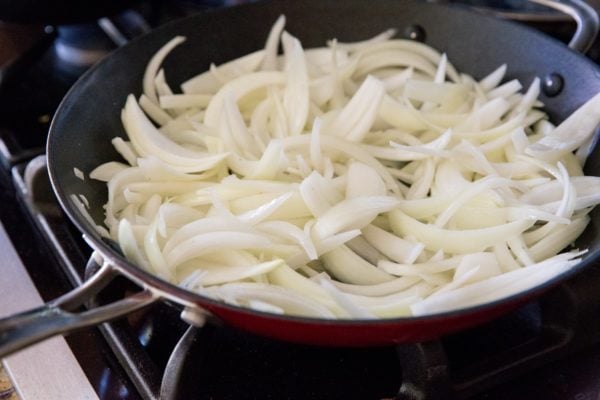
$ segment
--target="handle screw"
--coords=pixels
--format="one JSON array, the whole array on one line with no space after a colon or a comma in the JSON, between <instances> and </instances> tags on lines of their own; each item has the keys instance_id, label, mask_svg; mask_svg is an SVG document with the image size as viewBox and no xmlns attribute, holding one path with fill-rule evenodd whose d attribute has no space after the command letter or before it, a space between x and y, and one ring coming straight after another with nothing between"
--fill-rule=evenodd
<instances>
[{"instance_id":1,"label":"handle screw","mask_svg":"<svg viewBox=\"0 0 600 400\"><path fill-rule=\"evenodd\" d=\"M550 73L543 79L542 84L542 89L545 95L549 97L554 97L561 93L564 87L564 79L561 74L555 73Z\"/></svg>"},{"instance_id":2,"label":"handle screw","mask_svg":"<svg viewBox=\"0 0 600 400\"><path fill-rule=\"evenodd\" d=\"M415 24L414 25L410 25L405 28L404 33L404 37L408 39L414 40L420 42L424 42L426 38L426 32L425 30L422 26Z\"/></svg>"}]
</instances>

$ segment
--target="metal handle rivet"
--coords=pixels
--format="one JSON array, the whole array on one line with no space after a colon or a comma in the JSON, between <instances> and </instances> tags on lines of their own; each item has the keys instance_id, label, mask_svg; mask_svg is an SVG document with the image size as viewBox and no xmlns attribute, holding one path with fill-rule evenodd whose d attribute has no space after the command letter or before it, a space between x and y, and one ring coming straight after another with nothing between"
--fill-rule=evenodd
<instances>
[{"instance_id":1,"label":"metal handle rivet","mask_svg":"<svg viewBox=\"0 0 600 400\"><path fill-rule=\"evenodd\" d=\"M549 97L554 97L561 93L564 87L564 79L561 74L555 73L551 73L546 76L543 80L542 85L542 89L545 95Z\"/></svg>"},{"instance_id":2,"label":"metal handle rivet","mask_svg":"<svg viewBox=\"0 0 600 400\"><path fill-rule=\"evenodd\" d=\"M206 322L207 316L207 312L194 308L186 307L180 314L181 319L191 325L198 327L203 327Z\"/></svg>"},{"instance_id":3,"label":"metal handle rivet","mask_svg":"<svg viewBox=\"0 0 600 400\"><path fill-rule=\"evenodd\" d=\"M426 32L424 28L421 26L416 24L414 25L410 25L405 28L404 33L405 38L413 40L420 42L424 42L426 38Z\"/></svg>"}]
</instances>

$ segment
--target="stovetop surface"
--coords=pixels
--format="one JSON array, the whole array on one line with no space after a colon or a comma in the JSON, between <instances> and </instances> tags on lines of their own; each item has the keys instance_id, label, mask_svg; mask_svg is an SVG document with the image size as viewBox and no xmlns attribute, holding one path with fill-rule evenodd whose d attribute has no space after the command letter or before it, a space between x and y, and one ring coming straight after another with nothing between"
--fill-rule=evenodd
<instances>
[{"instance_id":1,"label":"stovetop surface","mask_svg":"<svg viewBox=\"0 0 600 400\"><path fill-rule=\"evenodd\" d=\"M433 358L445 357L443 365L433 365L448 369L444 378L429 377L431 385L457 390L457 398L484 399L551 399L600 400L600 346L591 336L600 333L597 322L587 319L565 322L561 319L569 310L553 313L553 304L562 303L582 281L598 279L599 271L590 271L588 277L575 277L573 285L560 286L539 302L533 303L507 316L480 327L425 344L363 349L334 349L285 343L255 336L226 327L190 328L179 319L179 310L170 304L159 304L109 325L77 332L68 336L67 341L101 399L169 398L174 399L327 399L334 398L367 399L395 398L403 379L412 378L410 370L421 368ZM35 199L22 190L24 171L28 162L43 153L48 124L58 103L83 69L64 67L50 45L39 52L39 58L2 86L0 94L0 137L6 148L0 170L0 219L44 299L49 300L69 290L78 279L83 279L90 252L77 231L64 217L54 199L43 168L39 170ZM199 10L207 4L196 7L185 2L185 7L162 9L153 24ZM132 287L121 280L108 288L107 298L121 296ZM495 386L477 385L478 380L485 381L485 372L496 373ZM573 310L597 311L600 307L593 302L580 307L575 303ZM523 373L508 373L492 367L502 360L508 372L526 368ZM522 357L539 358L540 362L522 363ZM60 245L60 251L49 242L49 235ZM571 332L586 330L589 324L589 335ZM127 351L120 351L116 346L125 346ZM448 398L438 392L433 393L440 398ZM46 225L40 226L40 214ZM51 44L55 33L49 32Z\"/></svg>"}]
</instances>

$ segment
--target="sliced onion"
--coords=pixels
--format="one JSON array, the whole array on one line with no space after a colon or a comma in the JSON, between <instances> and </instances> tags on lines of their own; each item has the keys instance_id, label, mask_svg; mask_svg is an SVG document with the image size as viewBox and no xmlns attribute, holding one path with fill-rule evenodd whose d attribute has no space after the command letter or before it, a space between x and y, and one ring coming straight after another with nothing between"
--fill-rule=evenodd
<instances>
[{"instance_id":1,"label":"sliced onion","mask_svg":"<svg viewBox=\"0 0 600 400\"><path fill-rule=\"evenodd\" d=\"M600 202L598 178L583 176L582 164L595 142L593 132L600 121L599 94L558 126L547 121L539 100L540 80L535 78L524 94L519 80L503 81L508 69L505 64L480 81L456 71L448 56L424 44L391 38L393 29L359 43L339 43L335 38L325 47L304 49L299 39L284 31L285 17L280 17L271 29L263 49L206 70L181 85L184 93L175 93L167 83L161 61L184 39L178 36L161 48L146 67L139 101L129 95L121 115L127 137L112 139L113 146L127 163L111 161L88 172L73 165L76 177L87 176L108 183L105 227L96 227L99 233L118 242L128 260L166 280L215 299L262 312L329 318L383 318L437 313L496 300L540 284L572 268L583 252L562 253L588 225L590 209ZM85 196L71 195L74 205L93 226Z\"/></svg>"}]
</instances>

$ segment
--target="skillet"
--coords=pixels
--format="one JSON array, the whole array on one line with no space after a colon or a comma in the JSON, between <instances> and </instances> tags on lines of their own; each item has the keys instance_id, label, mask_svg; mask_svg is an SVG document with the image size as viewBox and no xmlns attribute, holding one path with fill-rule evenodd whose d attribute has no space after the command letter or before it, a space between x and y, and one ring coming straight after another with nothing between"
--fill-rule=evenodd
<instances>
[{"instance_id":1,"label":"skillet","mask_svg":"<svg viewBox=\"0 0 600 400\"><path fill-rule=\"evenodd\" d=\"M114 245L101 238L71 199L72 195L84 195L90 203L90 215L99 225L104 218L102 206L107 197L105 184L87 179L83 182L72 173L75 167L87 173L102 163L120 158L109 142L115 136L126 137L119 117L128 93L140 94L143 73L148 60L167 41L177 35L187 36L187 41L172 52L164 64L168 81L174 86L207 69L211 62L219 64L263 47L271 25L280 14L285 14L288 22L286 29L299 38L306 48L320 46L328 39L335 37L342 41L361 40L395 27L401 36L421 40L446 54L458 69L479 79L506 62L509 66L507 79L519 79L525 87L538 75L545 83L541 98L552 121L557 124L600 90L600 68L585 57L551 38L520 25L474 13L465 9L415 1L380 0L362 1L311 0L307 1L273 0L209 12L171 23L129 43L91 69L74 85L61 104L51 125L47 145L47 158L50 177L56 195L64 210L93 249L101 268L81 286L40 308L0 320L0 357L48 337L114 319L159 301L167 301L182 308L182 319L199 326L214 319L235 327L273 338L310 344L344 346L368 346L426 340L469 327L497 317L532 299L585 268L595 268L600 256L600 210L591 214L592 222L577 243L582 248L590 248L581 263L568 272L544 284L505 299L487 304L435 315L377 320L328 320L276 315L242 308L222 303L172 285L128 262ZM123 275L141 287L139 292L118 301L78 313L72 312L100 291L117 275ZM598 29L598 16L578 0L560 3L558 7L575 16L579 27L571 46L583 50L593 41ZM585 173L600 176L600 152L595 150L588 160ZM542 3L553 3L548 0L536 0Z\"/></svg>"}]
</instances>

